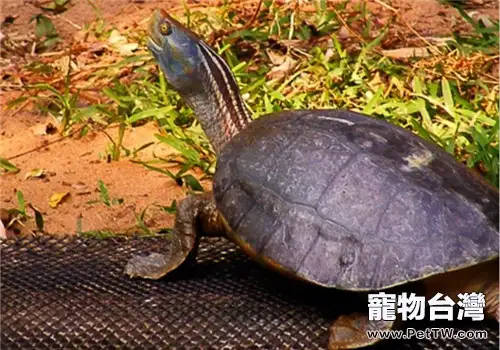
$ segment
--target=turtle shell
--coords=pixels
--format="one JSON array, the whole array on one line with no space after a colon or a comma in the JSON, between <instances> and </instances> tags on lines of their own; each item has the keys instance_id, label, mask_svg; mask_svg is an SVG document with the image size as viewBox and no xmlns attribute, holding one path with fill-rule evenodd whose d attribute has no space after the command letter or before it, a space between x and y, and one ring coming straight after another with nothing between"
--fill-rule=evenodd
<instances>
[{"instance_id":1,"label":"turtle shell","mask_svg":"<svg viewBox=\"0 0 500 350\"><path fill-rule=\"evenodd\" d=\"M256 257L297 277L322 286L351 290L369 290L385 288L455 269L462 268L498 257L499 234L498 229L498 191L457 161L441 148L385 121L342 110L316 110L284 112L264 116L254 121L226 145L219 156L213 191L217 205L231 229L236 240Z\"/></svg>"}]
</instances>

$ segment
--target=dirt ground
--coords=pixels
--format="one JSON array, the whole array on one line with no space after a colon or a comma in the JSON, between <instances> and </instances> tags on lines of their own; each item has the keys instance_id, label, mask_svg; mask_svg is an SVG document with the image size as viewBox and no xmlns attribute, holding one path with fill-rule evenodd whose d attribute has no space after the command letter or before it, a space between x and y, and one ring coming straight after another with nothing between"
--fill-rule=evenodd
<instances>
[{"instance_id":1,"label":"dirt ground","mask_svg":"<svg viewBox=\"0 0 500 350\"><path fill-rule=\"evenodd\" d=\"M62 139L57 133L50 135L41 135L50 121L47 118L21 110L15 117L1 118L1 156L9 158L40 146L47 146L11 161L22 170L17 174L7 174L2 176L0 190L1 206L7 208L17 208L16 190L21 190L26 200L42 212L45 220L45 231L55 234L76 232L77 220L81 217L82 231L103 230L118 232L131 231L135 226L135 214L139 214L149 205L145 223L152 228L171 227L173 217L154 204L169 206L174 199L179 200L185 196L185 189L180 187L173 181L160 173L148 170L127 160L109 163L101 157L110 141L103 133L92 132L80 139ZM127 129L123 146L133 149L155 140L153 135L158 131L152 123L139 127ZM123 199L124 203L108 207L101 202L88 204L99 199L99 194L97 185L99 180L103 181L109 190L110 198ZM158 156L165 156L175 151L162 144L157 144L139 153L139 159L145 161L153 159L153 152ZM52 193L70 192L70 196L54 209L49 206L49 199ZM26 173L35 168L42 168L46 170L46 177L25 179ZM115 127L106 131L113 137L118 133ZM206 181L202 182L205 189L210 189L210 183Z\"/></svg>"},{"instance_id":2,"label":"dirt ground","mask_svg":"<svg viewBox=\"0 0 500 350\"><path fill-rule=\"evenodd\" d=\"M110 140L102 133L92 133L78 140L68 139L52 143L60 137L56 134L43 134L44 126L51 121L28 108L9 114L3 108L8 100L17 96L17 92L3 91L0 95L0 103L2 107L2 117L0 121L0 156L9 159L22 170L17 174L2 175L0 179L0 207L8 209L17 208L16 190L22 191L26 200L41 211L45 220L45 231L54 234L76 233L78 219L81 218L82 230L108 230L116 232L130 231L135 225L135 214L149 206L146 224L152 228L171 227L174 218L153 204L168 206L175 199L182 199L185 195L185 189L178 186L173 180L159 173L147 170L143 166L132 163L126 158L118 162L108 163L100 158ZM424 37L434 37L449 36L452 30L467 28L453 9L442 6L435 0L392 0L390 6L404 14L404 20ZM107 22L121 28L136 26L144 22L154 8L161 7L168 9L179 5L179 1L143 0L107 0L96 2ZM54 17L54 23L60 35L66 40L71 40L84 24L95 20L97 14L87 1L71 1L70 10ZM4 32L24 35L33 32L34 24L28 24L30 16L41 12L36 5L45 1L2 0L2 21L9 15L16 19ZM127 131L123 145L129 148L135 148L154 140L155 125L147 124ZM112 198L122 198L125 203L108 207L101 203L93 204L87 203L98 198L97 184L100 179L106 184ZM498 4L492 1L470 0L477 8L473 14L498 17ZM174 151L159 144L140 153L140 160L151 160L153 149L156 154L167 154ZM70 196L55 209L49 207L49 197L56 192L69 192ZM370 9L382 17L387 16L392 10L376 1L368 1ZM48 172L44 179L25 179L26 173L35 168L43 168ZM406 26L401 25L397 33L402 36L415 36ZM189 6L201 6L209 1L189 1ZM16 156L38 147L42 148L21 156ZM202 186L210 190L210 182L204 181ZM115 134L117 129L111 129L108 133Z\"/></svg>"}]
</instances>

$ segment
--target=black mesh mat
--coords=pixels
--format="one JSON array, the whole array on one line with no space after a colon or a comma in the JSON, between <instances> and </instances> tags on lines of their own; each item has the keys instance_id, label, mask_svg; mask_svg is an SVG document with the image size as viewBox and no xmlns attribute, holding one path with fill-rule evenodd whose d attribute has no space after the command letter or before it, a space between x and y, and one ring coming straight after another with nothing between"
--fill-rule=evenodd
<instances>
[{"instance_id":1,"label":"black mesh mat","mask_svg":"<svg viewBox=\"0 0 500 350\"><path fill-rule=\"evenodd\" d=\"M160 281L131 280L122 273L128 257L139 252L160 251L166 240L161 238L114 238L105 240L74 238L57 239L35 238L27 240L9 240L1 243L1 349L8 349L218 349L326 349L329 325L340 312L352 311L358 300L350 293L327 290L288 280L264 269L249 260L233 245L221 239L203 240L196 264L182 269ZM494 323L462 323L454 326L464 329L488 329L488 340L410 340L379 343L379 349L498 349L498 325ZM418 328L427 327L419 323Z\"/></svg>"}]
</instances>

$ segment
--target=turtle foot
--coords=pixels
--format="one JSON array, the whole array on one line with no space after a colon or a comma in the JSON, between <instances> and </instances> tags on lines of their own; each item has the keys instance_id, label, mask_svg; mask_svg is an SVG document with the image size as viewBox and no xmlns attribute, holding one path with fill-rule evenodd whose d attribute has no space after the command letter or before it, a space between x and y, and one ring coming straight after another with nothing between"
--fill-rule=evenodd
<instances>
[{"instance_id":1,"label":"turtle foot","mask_svg":"<svg viewBox=\"0 0 500 350\"><path fill-rule=\"evenodd\" d=\"M152 253L146 256L137 255L132 257L127 263L124 272L132 278L137 277L149 279L159 279L161 278L177 267L185 260L184 257L175 259L168 255L157 253Z\"/></svg>"},{"instance_id":2,"label":"turtle foot","mask_svg":"<svg viewBox=\"0 0 500 350\"><path fill-rule=\"evenodd\" d=\"M147 255L135 255L128 261L124 272L132 278L137 277L149 279L159 279L161 278L181 265L186 259L194 246L194 240L185 242L190 244L186 247L184 247L178 235L174 235L173 239L171 239L165 253L162 254L154 252Z\"/></svg>"},{"instance_id":3,"label":"turtle foot","mask_svg":"<svg viewBox=\"0 0 500 350\"><path fill-rule=\"evenodd\" d=\"M132 278L137 277L151 279L157 279L161 278L178 267L186 261L195 256L199 240L202 235L208 235L215 236L217 232L223 229L215 203L211 191L200 195L191 195L181 201L178 206L173 233L168 245L167 250L164 254L156 253L152 253L146 256L137 255L132 257L127 264L124 272Z\"/></svg>"},{"instance_id":4,"label":"turtle foot","mask_svg":"<svg viewBox=\"0 0 500 350\"><path fill-rule=\"evenodd\" d=\"M356 349L372 345L379 341L380 339L368 337L367 331L387 331L391 329L395 321L372 321L368 319L368 314L360 313L354 313L352 314L339 316L330 329L330 335L328 345L328 350L349 349Z\"/></svg>"}]
</instances>

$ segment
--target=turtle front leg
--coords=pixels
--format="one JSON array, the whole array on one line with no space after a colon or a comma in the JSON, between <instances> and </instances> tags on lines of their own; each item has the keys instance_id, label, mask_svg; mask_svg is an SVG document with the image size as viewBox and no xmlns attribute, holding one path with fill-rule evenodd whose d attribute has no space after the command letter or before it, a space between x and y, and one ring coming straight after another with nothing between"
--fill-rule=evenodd
<instances>
[{"instance_id":1,"label":"turtle front leg","mask_svg":"<svg viewBox=\"0 0 500 350\"><path fill-rule=\"evenodd\" d=\"M138 277L150 279L159 279L177 268L191 256L195 255L197 245L201 236L219 236L224 234L224 226L219 212L217 211L212 192L208 192L200 195L190 195L179 203L177 210L171 243L167 252L160 253L154 252L146 256L137 255L132 257L128 262L125 268L125 273L131 277Z\"/></svg>"}]
</instances>

